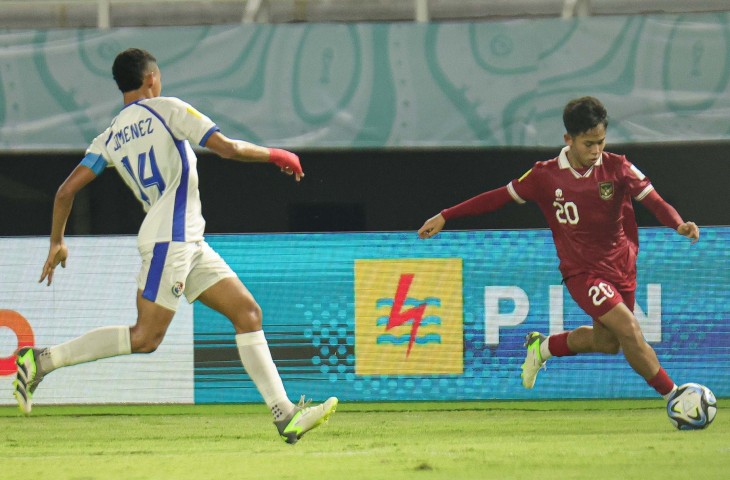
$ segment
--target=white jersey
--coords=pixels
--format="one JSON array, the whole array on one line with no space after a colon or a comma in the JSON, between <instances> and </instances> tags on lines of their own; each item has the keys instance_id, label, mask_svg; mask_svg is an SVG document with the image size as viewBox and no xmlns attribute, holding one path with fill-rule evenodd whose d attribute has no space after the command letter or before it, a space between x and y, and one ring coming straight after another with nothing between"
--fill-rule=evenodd
<instances>
[{"instance_id":1,"label":"white jersey","mask_svg":"<svg viewBox=\"0 0 730 480\"><path fill-rule=\"evenodd\" d=\"M202 216L198 187L197 159L189 140L203 147L210 135L219 130L211 120L180 99L169 97L159 97L137 101L125 106L107 129L91 143L81 164L90 168L98 175L108 166L113 166L127 185L142 204L147 213L138 233L138 244L141 249L160 242L195 242L203 239L205 222Z\"/></svg>"}]
</instances>

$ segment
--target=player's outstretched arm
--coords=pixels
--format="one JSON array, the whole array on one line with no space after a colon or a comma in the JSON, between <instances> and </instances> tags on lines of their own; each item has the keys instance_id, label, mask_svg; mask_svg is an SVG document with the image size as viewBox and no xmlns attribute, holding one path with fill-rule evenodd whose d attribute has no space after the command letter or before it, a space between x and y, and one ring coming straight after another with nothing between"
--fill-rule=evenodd
<instances>
[{"instance_id":1,"label":"player's outstretched arm","mask_svg":"<svg viewBox=\"0 0 730 480\"><path fill-rule=\"evenodd\" d=\"M442 214L439 213L426 221L422 227L418 230L418 234L420 238L424 239L432 237L437 234L442 230L444 226L446 221Z\"/></svg>"},{"instance_id":2,"label":"player's outstretched arm","mask_svg":"<svg viewBox=\"0 0 730 480\"><path fill-rule=\"evenodd\" d=\"M695 223L690 221L682 224L677 228L677 232L682 235L692 240L692 244L696 243L699 239L700 233L700 229Z\"/></svg>"},{"instance_id":3,"label":"player's outstretched arm","mask_svg":"<svg viewBox=\"0 0 730 480\"><path fill-rule=\"evenodd\" d=\"M296 154L282 149L264 147L248 142L229 138L219 132L216 132L210 136L204 146L223 158L246 162L268 162L273 163L279 167L281 171L289 175L294 175L297 182L304 176L299 158Z\"/></svg>"},{"instance_id":4,"label":"player's outstretched arm","mask_svg":"<svg viewBox=\"0 0 730 480\"><path fill-rule=\"evenodd\" d=\"M65 230L75 197L78 192L96 178L96 174L88 167L79 165L72 172L58 189L54 201L49 252L38 283L42 283L47 278L47 285L51 285L55 268L60 264L65 269L68 249L64 241Z\"/></svg>"},{"instance_id":5,"label":"player's outstretched arm","mask_svg":"<svg viewBox=\"0 0 730 480\"><path fill-rule=\"evenodd\" d=\"M420 238L429 238L439 233L444 226L446 221L455 218L470 216L479 215L497 210L514 200L511 196L506 186L485 192L461 203L452 207L443 210L437 215L427 220L418 232Z\"/></svg>"},{"instance_id":6,"label":"player's outstretched arm","mask_svg":"<svg viewBox=\"0 0 730 480\"><path fill-rule=\"evenodd\" d=\"M679 234L691 239L693 244L699 240L699 227L693 222L684 222L679 213L660 196L656 190L653 190L640 202L649 209L662 224L676 230Z\"/></svg>"}]
</instances>

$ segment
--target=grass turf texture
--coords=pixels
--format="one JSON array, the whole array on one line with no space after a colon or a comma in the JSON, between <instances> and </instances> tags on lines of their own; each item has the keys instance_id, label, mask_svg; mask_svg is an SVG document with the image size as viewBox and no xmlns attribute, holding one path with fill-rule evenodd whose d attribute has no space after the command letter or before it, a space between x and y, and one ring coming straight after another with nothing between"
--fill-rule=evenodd
<instances>
[{"instance_id":1,"label":"grass turf texture","mask_svg":"<svg viewBox=\"0 0 730 480\"><path fill-rule=\"evenodd\" d=\"M31 417L23 417L15 407L0 407L0 479L43 478L84 480L99 479L289 479L336 480L375 479L563 479L664 479L687 475L693 478L724 479L730 466L730 419L721 408L715 422L704 431L677 432L669 423L662 400L585 401L341 404L329 423L309 433L294 447L280 441L266 409L263 405L157 406L37 406Z\"/></svg>"}]
</instances>

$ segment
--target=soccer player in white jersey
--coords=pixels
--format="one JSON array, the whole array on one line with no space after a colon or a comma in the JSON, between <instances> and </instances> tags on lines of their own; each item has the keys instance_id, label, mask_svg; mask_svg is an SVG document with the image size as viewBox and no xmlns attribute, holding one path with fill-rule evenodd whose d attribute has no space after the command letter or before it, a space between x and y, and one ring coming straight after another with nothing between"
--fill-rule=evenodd
<instances>
[{"instance_id":1,"label":"soccer player in white jersey","mask_svg":"<svg viewBox=\"0 0 730 480\"><path fill-rule=\"evenodd\" d=\"M198 189L197 160L189 142L208 148L224 158L245 162L271 162L298 181L304 176L298 156L285 150L264 147L224 136L210 119L180 99L161 96L161 74L155 58L142 49L128 49L117 55L112 68L114 78L123 95L124 106L108 128L91 143L84 158L59 188L54 203L49 253L39 281L51 285L57 265L64 267L68 254L64 233L75 195L108 167L113 167L140 201L146 213L138 234L138 245L143 262L138 278L137 304L138 316L135 325L98 328L62 344L46 348L22 348L17 353L17 376L14 393L22 412L31 413L33 393L44 376L59 368L110 357L134 353L151 353L159 346L175 313L180 296L184 294L189 302L197 300L226 316L235 328L235 338L242 363L272 412L279 434L288 443L294 443L305 433L326 421L336 408L338 401L334 396L317 406L295 405L289 400L271 355L262 328L262 311L251 294L228 265L204 240L204 226Z\"/></svg>"},{"instance_id":2,"label":"soccer player in white jersey","mask_svg":"<svg viewBox=\"0 0 730 480\"><path fill-rule=\"evenodd\" d=\"M592 325L546 337L538 332L528 334L526 340L527 353L522 368L522 383L525 388L533 388L538 372L549 358L594 352L616 354L621 351L632 368L667 401L677 387L662 367L653 349L644 339L639 323L633 314L636 284L636 260L638 252L638 233L631 198L638 200L651 211L661 223L695 242L699 239L699 229L695 223L684 221L673 207L664 201L647 178L623 156L604 151L608 119L605 107L595 97L582 97L567 103L563 113L565 146L555 159L537 163L521 177L500 188L486 192L448 209L427 220L418 232L421 238L430 238L440 232L448 219L494 211L511 202L522 204L528 201L535 202L545 217L551 230L560 262L559 268L568 291L576 302L592 319Z\"/></svg>"}]
</instances>

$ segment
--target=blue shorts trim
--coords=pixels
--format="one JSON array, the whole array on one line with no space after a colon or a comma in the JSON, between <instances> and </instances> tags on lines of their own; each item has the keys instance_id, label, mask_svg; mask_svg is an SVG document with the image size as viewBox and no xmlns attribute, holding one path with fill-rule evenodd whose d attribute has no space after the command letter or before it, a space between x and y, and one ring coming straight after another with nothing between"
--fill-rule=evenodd
<instances>
[{"instance_id":1,"label":"blue shorts trim","mask_svg":"<svg viewBox=\"0 0 730 480\"><path fill-rule=\"evenodd\" d=\"M142 293L143 298L153 302L157 301L156 300L169 247L169 241L155 244L145 287Z\"/></svg>"}]
</instances>

